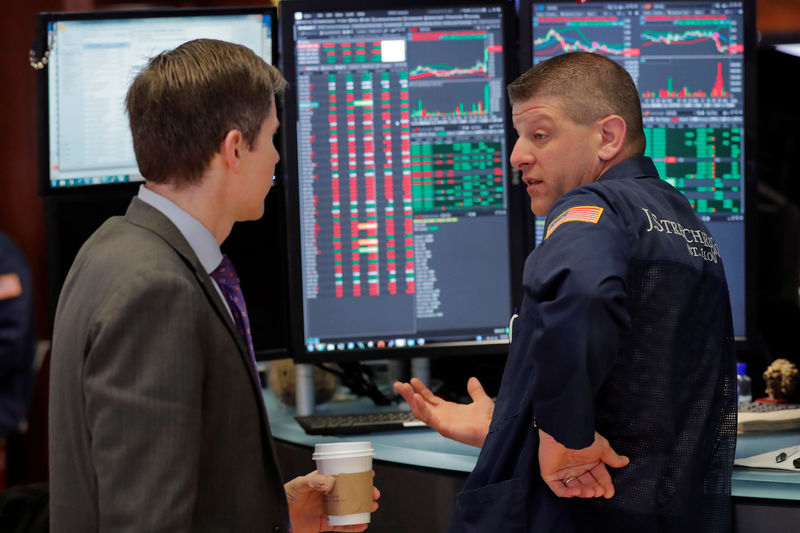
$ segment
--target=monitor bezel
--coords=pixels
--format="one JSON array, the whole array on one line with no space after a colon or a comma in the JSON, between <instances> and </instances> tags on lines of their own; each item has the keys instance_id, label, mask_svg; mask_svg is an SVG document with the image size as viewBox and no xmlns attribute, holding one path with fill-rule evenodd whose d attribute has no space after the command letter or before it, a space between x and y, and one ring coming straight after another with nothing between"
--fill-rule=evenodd
<instances>
[{"instance_id":1,"label":"monitor bezel","mask_svg":"<svg viewBox=\"0 0 800 533\"><path fill-rule=\"evenodd\" d=\"M343 362L380 359L405 359L423 357L445 357L457 355L480 355L503 356L507 354L508 341L466 341L430 344L422 346L308 352L304 338L303 301L300 241L300 215L297 203L291 201L299 195L297 156L293 153L287 155L284 167L284 190L286 195L288 258L291 355L296 361L302 363ZM373 2L362 0L343 0L332 6L323 0L295 0L280 3L279 20L279 36L281 47L281 69L290 84L290 89L285 96L282 133L284 146L291 151L296 143L297 101L291 85L295 79L293 28L294 13L301 11L318 11L397 10L439 7L443 8L485 6L500 6L503 10L505 50L517 50L517 21L514 4L511 0L440 0L433 2L392 0L377 6ZM524 233L521 223L525 220L521 209L526 203L520 200L521 187L518 176L514 176L509 167L508 182L509 263L509 287L512 306L519 307L521 300L521 278L525 246L523 241ZM504 86L517 76L517 62L514 54L504 51ZM507 161L512 146L510 109L507 110L505 127L507 152L504 156ZM509 319L514 310L509 308Z\"/></svg>"},{"instance_id":2,"label":"monitor bezel","mask_svg":"<svg viewBox=\"0 0 800 533\"><path fill-rule=\"evenodd\" d=\"M744 352L750 350L757 322L756 311L756 261L754 257L757 216L756 194L757 168L755 157L757 153L756 111L757 103L756 94L757 78L756 61L758 45L757 41L756 12L756 0L741 0L743 5L743 20L742 31L744 50L743 84L744 116L744 165L745 169L744 184L746 203L744 239L745 277L745 329L744 336L736 336L737 351ZM520 72L524 72L533 65L533 48L532 5L540 4L564 3L569 0L519 0L519 31ZM697 3L710 0L672 0L670 4ZM642 0L612 0L613 4L642 3ZM587 2L589 8L601 2Z\"/></svg>"},{"instance_id":3,"label":"monitor bezel","mask_svg":"<svg viewBox=\"0 0 800 533\"><path fill-rule=\"evenodd\" d=\"M248 15L253 14L270 16L272 56L270 63L277 66L278 58L278 21L277 8L273 6L244 6L236 7L169 8L146 7L138 9L104 10L81 12L41 12L37 14L34 50L41 50L40 57L48 47L48 27L51 22L60 21L139 19L148 18L170 18L192 16ZM50 109L48 95L49 84L48 75L48 65L36 71L38 178L38 191L40 196L55 196L80 194L91 195L106 192L135 191L143 181L53 187L50 180Z\"/></svg>"}]
</instances>

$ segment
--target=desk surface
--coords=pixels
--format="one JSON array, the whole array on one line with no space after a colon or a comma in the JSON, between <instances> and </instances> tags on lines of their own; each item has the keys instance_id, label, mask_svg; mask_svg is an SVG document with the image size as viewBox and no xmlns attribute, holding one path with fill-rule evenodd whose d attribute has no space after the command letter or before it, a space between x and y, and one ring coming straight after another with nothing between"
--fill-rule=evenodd
<instances>
[{"instance_id":1,"label":"desk surface","mask_svg":"<svg viewBox=\"0 0 800 533\"><path fill-rule=\"evenodd\" d=\"M800 472L783 472L763 470L741 467L734 467L732 479L732 496L792 500L800 500ZM800 444L800 431L786 431L773 433L740 435L737 440L736 458L747 457L778 449Z\"/></svg>"},{"instance_id":2,"label":"desk surface","mask_svg":"<svg viewBox=\"0 0 800 533\"><path fill-rule=\"evenodd\" d=\"M432 430L423 428L393 432L376 432L364 436L348 435L346 440L370 440L375 450L375 459L395 463L469 473L474 468L480 449L447 439ZM735 467L732 478L732 496L739 497L790 500L800 500L800 473L768 471ZM264 396L273 436L278 439L312 448L317 442L336 442L342 438L306 434L294 419L295 410L278 402L273 394L265 389ZM784 447L800 444L800 431L765 434L740 435L737 441L736 458L745 457ZM357 400L343 405L329 404L320 408L320 412L367 412L377 410L369 400Z\"/></svg>"}]
</instances>

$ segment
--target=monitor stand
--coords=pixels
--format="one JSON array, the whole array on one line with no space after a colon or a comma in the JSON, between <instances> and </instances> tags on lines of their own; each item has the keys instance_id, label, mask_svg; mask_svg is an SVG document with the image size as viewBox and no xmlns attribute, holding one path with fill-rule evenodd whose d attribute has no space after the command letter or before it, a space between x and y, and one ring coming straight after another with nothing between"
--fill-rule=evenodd
<instances>
[{"instance_id":1,"label":"monitor stand","mask_svg":"<svg viewBox=\"0 0 800 533\"><path fill-rule=\"evenodd\" d=\"M421 358L412 358L410 371L411 377L415 377L421 381L427 386L430 386L430 362L429 358Z\"/></svg>"},{"instance_id":2,"label":"monitor stand","mask_svg":"<svg viewBox=\"0 0 800 533\"><path fill-rule=\"evenodd\" d=\"M297 416L307 416L313 414L315 406L314 379L313 375L314 365L308 364L295 364L296 396L296 412Z\"/></svg>"}]
</instances>

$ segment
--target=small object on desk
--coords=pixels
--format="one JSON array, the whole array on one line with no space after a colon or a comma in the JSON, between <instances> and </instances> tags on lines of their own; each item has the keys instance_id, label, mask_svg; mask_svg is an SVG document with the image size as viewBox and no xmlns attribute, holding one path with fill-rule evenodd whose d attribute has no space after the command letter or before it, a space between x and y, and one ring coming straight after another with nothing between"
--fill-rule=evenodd
<instances>
[{"instance_id":1,"label":"small object on desk","mask_svg":"<svg viewBox=\"0 0 800 533\"><path fill-rule=\"evenodd\" d=\"M752 402L752 380L747 374L747 364L742 362L737 362L736 366L737 370L737 378L738 400L739 403L748 402Z\"/></svg>"},{"instance_id":2,"label":"small object on desk","mask_svg":"<svg viewBox=\"0 0 800 533\"><path fill-rule=\"evenodd\" d=\"M800 446L795 446L795 447L789 450L781 452L776 456L775 461L778 463L784 462L787 458L795 454Z\"/></svg>"},{"instance_id":3,"label":"small object on desk","mask_svg":"<svg viewBox=\"0 0 800 533\"><path fill-rule=\"evenodd\" d=\"M272 361L268 365L268 384L277 399L286 406L296 406L296 381L295 366L292 359L281 359ZM314 400L317 405L326 403L332 399L336 390L337 380L334 375L314 366L313 372Z\"/></svg>"},{"instance_id":4,"label":"small object on desk","mask_svg":"<svg viewBox=\"0 0 800 533\"><path fill-rule=\"evenodd\" d=\"M800 445L795 445L766 452L752 456L735 459L734 466L768 470L776 470L796 472L800 469L800 457L796 457L793 461L788 460L800 450Z\"/></svg>"},{"instance_id":5,"label":"small object on desk","mask_svg":"<svg viewBox=\"0 0 800 533\"><path fill-rule=\"evenodd\" d=\"M296 416L295 419L308 435L334 435L368 433L378 431L394 431L418 428L427 428L428 426L423 422L414 418L410 411L387 411L381 412L350 414L317 414L305 416Z\"/></svg>"},{"instance_id":6,"label":"small object on desk","mask_svg":"<svg viewBox=\"0 0 800 533\"><path fill-rule=\"evenodd\" d=\"M776 359L773 363L768 366L763 375L766 385L766 393L770 399L781 400L791 399L795 392L800 378L797 367L792 362L785 359Z\"/></svg>"}]
</instances>

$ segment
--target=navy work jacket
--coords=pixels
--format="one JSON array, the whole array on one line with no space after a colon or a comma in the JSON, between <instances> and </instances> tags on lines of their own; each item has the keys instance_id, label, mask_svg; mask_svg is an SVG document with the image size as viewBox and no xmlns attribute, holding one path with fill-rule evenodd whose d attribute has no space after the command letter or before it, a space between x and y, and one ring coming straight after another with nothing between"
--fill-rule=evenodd
<instances>
[{"instance_id":1,"label":"navy work jacket","mask_svg":"<svg viewBox=\"0 0 800 533\"><path fill-rule=\"evenodd\" d=\"M652 160L635 156L612 167L596 181L566 193L552 207L546 221L546 238L525 261L523 305L513 327L509 355L489 431L475 468L458 497L450 533L628 531L723 532L730 528L730 481L736 434L736 395L735 358L728 291L719 250L711 234L679 191L659 178ZM579 449L591 445L595 431L606 437L617 452L630 458L630 465L610 472L617 492L612 499L558 499L544 483L538 470L538 426L568 448Z\"/></svg>"}]
</instances>

